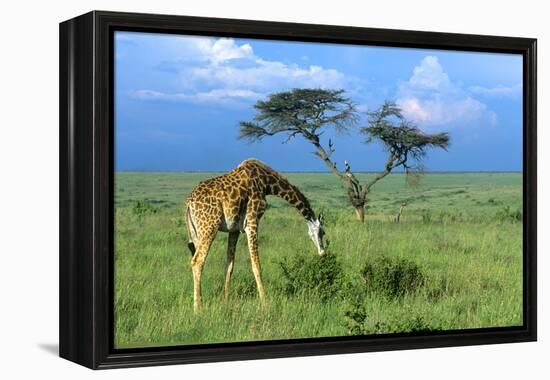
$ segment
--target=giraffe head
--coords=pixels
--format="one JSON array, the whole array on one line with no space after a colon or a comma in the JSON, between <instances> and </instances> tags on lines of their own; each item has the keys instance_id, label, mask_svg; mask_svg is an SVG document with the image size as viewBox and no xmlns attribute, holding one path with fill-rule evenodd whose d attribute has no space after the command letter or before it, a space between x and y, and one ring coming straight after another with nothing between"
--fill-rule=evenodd
<instances>
[{"instance_id":1,"label":"giraffe head","mask_svg":"<svg viewBox=\"0 0 550 380\"><path fill-rule=\"evenodd\" d=\"M317 248L319 256L324 256L326 252L325 253L325 248L323 240L325 233L323 225L323 216L321 212L317 219L308 220L307 225L308 223L308 232L310 237L314 243Z\"/></svg>"}]
</instances>

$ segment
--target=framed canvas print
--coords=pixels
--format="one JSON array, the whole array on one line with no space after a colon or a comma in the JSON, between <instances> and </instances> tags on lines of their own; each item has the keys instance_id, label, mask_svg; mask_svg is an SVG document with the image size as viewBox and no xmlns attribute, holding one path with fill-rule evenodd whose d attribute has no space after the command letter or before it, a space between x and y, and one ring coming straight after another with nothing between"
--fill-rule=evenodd
<instances>
[{"instance_id":1,"label":"framed canvas print","mask_svg":"<svg viewBox=\"0 0 550 380\"><path fill-rule=\"evenodd\" d=\"M60 24L60 356L91 368L105 368L528 341L536 340L536 39L503 37L94 11Z\"/></svg>"}]
</instances>

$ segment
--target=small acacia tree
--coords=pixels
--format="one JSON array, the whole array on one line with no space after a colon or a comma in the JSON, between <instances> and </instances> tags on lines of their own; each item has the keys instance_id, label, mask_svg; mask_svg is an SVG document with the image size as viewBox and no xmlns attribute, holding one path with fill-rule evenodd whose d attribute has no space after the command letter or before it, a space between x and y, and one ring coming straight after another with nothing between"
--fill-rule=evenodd
<instances>
[{"instance_id":1,"label":"small acacia tree","mask_svg":"<svg viewBox=\"0 0 550 380\"><path fill-rule=\"evenodd\" d=\"M363 185L359 184L348 165L346 165L346 174L353 178L357 183L350 197L359 219L364 220L364 206L371 188L380 180L385 177L396 168L403 167L407 175L407 180L411 182L417 182L422 169L421 161L426 155L429 148L438 148L447 149L450 141L448 132L432 134L424 133L413 123L405 119L400 108L394 102L386 101L379 109L368 113L368 126L360 128L360 132L367 137L365 143L380 141L388 154L384 169Z\"/></svg>"},{"instance_id":2,"label":"small acacia tree","mask_svg":"<svg viewBox=\"0 0 550 380\"><path fill-rule=\"evenodd\" d=\"M396 167L403 166L409 174L418 170L419 166L411 166L409 161L418 161L425 156L427 147L440 147L447 149L449 138L447 133L432 135L424 134L415 126L404 119L399 108L393 103L387 102L378 110L368 114L369 126L359 129L361 133L367 136L366 143L376 140L381 141L389 152L384 171L380 172L364 185L359 182L346 160L344 171L340 171L331 157L335 150L330 138L325 146L321 142L321 136L325 129L332 128L340 132L356 124L359 118L354 103L344 94L344 90L308 89L294 89L290 91L270 94L267 100L257 102L254 107L258 111L252 122L240 121L240 137L254 141L281 133L287 134L286 142L299 134L314 146L314 152L343 183L350 202L355 209L358 220L364 221L364 208L368 194L373 185L391 172Z\"/></svg>"}]
</instances>

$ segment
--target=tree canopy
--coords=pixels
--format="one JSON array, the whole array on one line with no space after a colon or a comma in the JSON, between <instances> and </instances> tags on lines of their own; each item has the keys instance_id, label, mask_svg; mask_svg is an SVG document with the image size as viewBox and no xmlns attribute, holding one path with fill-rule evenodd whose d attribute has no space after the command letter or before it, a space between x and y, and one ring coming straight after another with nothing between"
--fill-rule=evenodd
<instances>
[{"instance_id":1,"label":"tree canopy","mask_svg":"<svg viewBox=\"0 0 550 380\"><path fill-rule=\"evenodd\" d=\"M239 138L255 141L281 133L287 135L285 142L298 135L302 136L316 148L314 152L343 183L346 189L349 201L355 209L359 220L364 221L364 206L372 186L387 175L394 169L402 165L408 174L420 171L420 161L426 155L429 148L441 148L446 150L449 145L449 136L447 132L432 134L424 133L413 123L405 119L400 108L393 102L387 101L377 110L367 113L368 119L367 126L360 128L359 132L366 137L365 143L380 141L388 152L388 156L384 169L362 185L352 171L349 163L345 160L344 171L340 170L331 157L335 150L333 142L329 137L328 143L321 143L321 137L324 128L332 128L337 131L344 131L358 122L359 118L355 105L342 89L337 90L297 88L290 91L280 92L269 95L266 100L258 101L254 106L257 112L252 121L241 121ZM416 166L411 165L411 161L415 162Z\"/></svg>"},{"instance_id":2,"label":"tree canopy","mask_svg":"<svg viewBox=\"0 0 550 380\"><path fill-rule=\"evenodd\" d=\"M331 127L338 131L346 130L350 125L356 124L357 115L354 103L344 95L344 90L306 89L296 88L290 91L275 93L268 96L267 100L258 102L253 106L258 112L252 122L240 121L240 138L252 140L260 140L264 137L284 132L290 133L287 140L301 133L307 139L318 140L322 128Z\"/></svg>"},{"instance_id":3,"label":"tree canopy","mask_svg":"<svg viewBox=\"0 0 550 380\"><path fill-rule=\"evenodd\" d=\"M427 149L435 147L444 149L448 148L450 140L448 132L429 134L423 132L413 123L405 119L400 108L394 102L386 101L378 110L368 113L368 126L360 129L360 132L367 135L366 144L376 140L382 142L386 149L394 159L396 163L406 163L409 158L419 160L425 157Z\"/></svg>"}]
</instances>

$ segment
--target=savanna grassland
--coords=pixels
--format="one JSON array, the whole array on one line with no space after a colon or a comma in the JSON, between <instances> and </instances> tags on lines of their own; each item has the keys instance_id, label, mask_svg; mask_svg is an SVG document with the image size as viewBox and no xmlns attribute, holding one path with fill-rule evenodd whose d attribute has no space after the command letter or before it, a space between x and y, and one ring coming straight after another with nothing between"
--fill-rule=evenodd
<instances>
[{"instance_id":1,"label":"savanna grassland","mask_svg":"<svg viewBox=\"0 0 550 380\"><path fill-rule=\"evenodd\" d=\"M375 186L370 196L364 225L357 221L338 180L330 174L308 173L287 173L287 178L309 198L316 212L323 211L326 217L327 256L321 259L308 236L306 224L297 212L280 199L268 197L269 207L260 224L259 245L267 305L263 310L259 305L244 236L239 238L229 300L224 304L222 294L227 234L220 232L211 248L203 274L203 308L199 316L193 315L193 287L182 206L186 196L199 181L217 175L213 173L150 173L118 172L115 179L115 344L116 348L316 337L522 325L522 181L520 173L426 173L419 188L406 188L403 174L391 174ZM406 205L398 224L394 219L404 201ZM358 174L360 182L370 174Z\"/></svg>"}]
</instances>

